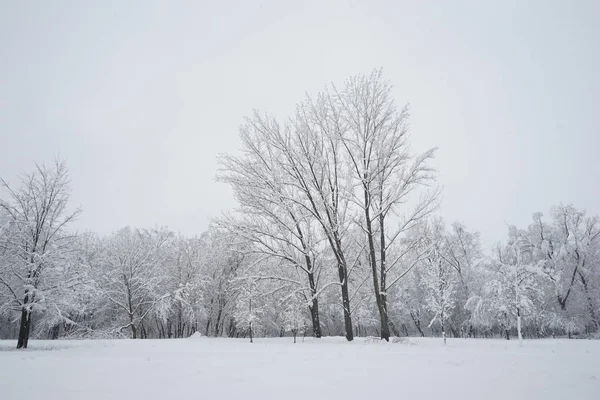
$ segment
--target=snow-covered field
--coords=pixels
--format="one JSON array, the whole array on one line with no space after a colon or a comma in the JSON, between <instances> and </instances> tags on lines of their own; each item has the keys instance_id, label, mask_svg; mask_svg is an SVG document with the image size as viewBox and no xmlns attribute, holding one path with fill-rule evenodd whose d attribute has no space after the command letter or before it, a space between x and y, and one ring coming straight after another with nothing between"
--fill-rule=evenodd
<instances>
[{"instance_id":1,"label":"snow-covered field","mask_svg":"<svg viewBox=\"0 0 600 400\"><path fill-rule=\"evenodd\" d=\"M600 399L600 341L582 340L548 340L526 341L520 348L517 341L450 339L445 347L439 339L411 339L398 343L386 343L360 338L349 344L341 338L309 339L293 344L291 338L259 339L253 344L241 339L191 338L176 340L50 341L30 341L30 349L23 351L13 350L15 341L0 341L0 398L4 400L128 399L275 399L280 400L303 399L491 399L514 400L520 399L569 400Z\"/></svg>"}]
</instances>

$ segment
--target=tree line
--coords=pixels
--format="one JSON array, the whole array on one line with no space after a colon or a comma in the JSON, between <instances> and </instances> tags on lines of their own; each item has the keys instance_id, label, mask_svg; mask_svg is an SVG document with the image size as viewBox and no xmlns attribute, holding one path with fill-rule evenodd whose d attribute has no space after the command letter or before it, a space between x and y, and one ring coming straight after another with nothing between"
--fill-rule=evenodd
<instances>
[{"instance_id":1,"label":"tree line","mask_svg":"<svg viewBox=\"0 0 600 400\"><path fill-rule=\"evenodd\" d=\"M528 227L509 227L507 239L486 255L476 232L457 222L448 225L437 215L441 192L436 182L437 173L431 165L435 148L418 154L410 149L409 109L396 106L392 87L379 70L349 79L340 87L328 85L322 92L299 103L293 116L283 120L256 111L240 128L241 153L219 156L218 180L231 186L239 207L220 217L204 233L191 239L161 227L142 229L127 227L105 236L71 231L70 223L81 213L68 204L71 190L66 163L58 161L50 166L38 165L15 187L3 180L0 214L0 336L18 339L17 347L26 347L30 336L38 338L85 337L179 338L198 332L210 336L246 337L296 335L344 335L349 341L358 336L376 335L387 341L391 336L426 335L461 337L539 337L596 333L600 300L600 228L598 218L567 204L552 208L548 218L537 212Z\"/></svg>"}]
</instances>

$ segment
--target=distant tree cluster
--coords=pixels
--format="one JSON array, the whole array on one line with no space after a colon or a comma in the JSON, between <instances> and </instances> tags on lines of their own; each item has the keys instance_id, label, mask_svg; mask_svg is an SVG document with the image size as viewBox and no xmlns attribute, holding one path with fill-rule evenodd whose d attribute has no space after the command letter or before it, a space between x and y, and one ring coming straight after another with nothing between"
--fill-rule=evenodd
<instances>
[{"instance_id":1,"label":"distant tree cluster","mask_svg":"<svg viewBox=\"0 0 600 400\"><path fill-rule=\"evenodd\" d=\"M70 184L65 163L37 167L15 187L1 180L0 229L0 337L18 339L17 347L27 347L29 338L95 337L180 338L199 332L208 336L248 337L269 336L343 335L350 341L356 336L376 335L388 341L390 336L431 335L446 337L540 337L596 333L600 303L600 221L571 206L555 206L547 219L537 212L527 228L510 227L506 241L487 255L482 250L478 234L457 222L448 226L435 214L441 195L431 163L435 148L418 155L409 148L408 110L394 105L391 86L377 70L370 75L351 78L340 88L330 85L322 93L299 102L294 116L284 120L256 113L241 126L242 153L221 156L218 179L232 186L239 207L219 219L197 238L186 238L165 228L143 229L126 227L105 237L91 233L75 234L69 226L81 211L69 209Z\"/></svg>"}]
</instances>

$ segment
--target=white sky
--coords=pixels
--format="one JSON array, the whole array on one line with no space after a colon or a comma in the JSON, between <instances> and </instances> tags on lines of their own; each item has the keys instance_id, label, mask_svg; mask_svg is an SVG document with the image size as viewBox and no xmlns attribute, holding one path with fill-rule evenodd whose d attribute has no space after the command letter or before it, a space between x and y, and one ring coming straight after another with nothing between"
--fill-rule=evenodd
<instances>
[{"instance_id":1,"label":"white sky","mask_svg":"<svg viewBox=\"0 0 600 400\"><path fill-rule=\"evenodd\" d=\"M548 212L550 205L570 202L593 213L600 213L600 131L600 51L600 1L386 2L382 1L298 2L133 2L0 1L0 176L16 183L19 172L31 170L34 161L47 163L58 154L67 160L73 183L72 201L85 209L75 228L106 233L126 225L141 226L165 225L189 235L202 233L210 218L235 205L228 186L214 182L217 154L239 148L237 127L254 108L286 117L306 91L316 93L329 81L339 82L352 75L381 67L394 85L398 104L411 103L413 149L440 146L436 162L445 194L441 214L447 221L459 220L480 231L485 245L505 239L507 223L525 226L534 211Z\"/></svg>"}]
</instances>

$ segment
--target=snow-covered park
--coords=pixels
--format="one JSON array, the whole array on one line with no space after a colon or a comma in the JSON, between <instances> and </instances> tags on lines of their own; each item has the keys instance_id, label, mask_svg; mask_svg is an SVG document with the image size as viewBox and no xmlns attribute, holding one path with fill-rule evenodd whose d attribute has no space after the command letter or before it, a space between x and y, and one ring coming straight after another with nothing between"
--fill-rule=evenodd
<instances>
[{"instance_id":1,"label":"snow-covered park","mask_svg":"<svg viewBox=\"0 0 600 400\"><path fill-rule=\"evenodd\" d=\"M600 398L600 341L556 339L525 341L521 347L517 340L452 339L444 346L439 339L408 338L395 343L359 338L349 344L342 338L304 339L294 344L290 338L257 339L253 344L241 339L205 338L171 340L43 341L31 341L28 351L14 350L14 341L0 341L0 392L4 400L131 399L188 399L205 398L228 399L394 399L511 399L575 399L580 400Z\"/></svg>"}]
</instances>

